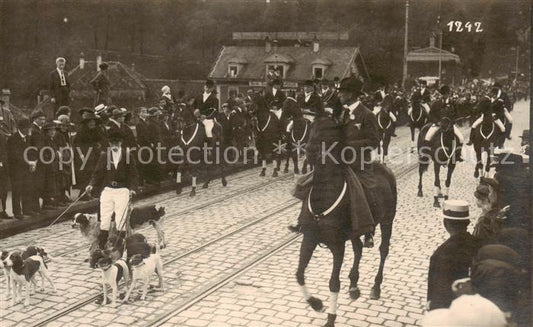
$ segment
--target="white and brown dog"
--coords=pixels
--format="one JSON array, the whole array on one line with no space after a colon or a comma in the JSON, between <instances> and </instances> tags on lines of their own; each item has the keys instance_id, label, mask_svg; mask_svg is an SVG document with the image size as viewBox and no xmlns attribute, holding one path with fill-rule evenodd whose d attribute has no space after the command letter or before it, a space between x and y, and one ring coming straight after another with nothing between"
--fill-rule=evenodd
<instances>
[{"instance_id":1,"label":"white and brown dog","mask_svg":"<svg viewBox=\"0 0 533 327\"><path fill-rule=\"evenodd\" d=\"M5 292L6 298L10 296L11 294L11 279L10 275L11 267L6 265L6 261L8 258L10 254L10 252L5 250L2 250L0 254L0 267L2 268L4 276L5 286Z\"/></svg>"},{"instance_id":2,"label":"white and brown dog","mask_svg":"<svg viewBox=\"0 0 533 327\"><path fill-rule=\"evenodd\" d=\"M24 305L29 307L30 301L31 284L35 282L34 278L38 273L41 277L42 281L42 286L41 288L44 292L44 280L46 279L50 284L54 293L56 292L56 289L48 274L48 270L45 265L44 260L40 255L33 255L23 260L23 254L19 252L14 252L9 254L9 255L5 261L6 266L11 267L10 275L13 295L12 298L12 305L16 305L19 294L22 298L22 286L25 286L26 289Z\"/></svg>"},{"instance_id":3,"label":"white and brown dog","mask_svg":"<svg viewBox=\"0 0 533 327\"><path fill-rule=\"evenodd\" d=\"M128 266L124 260L120 259L113 263L112 259L107 256L102 256L98 261L96 265L101 271L102 275L103 298L102 305L107 305L107 285L110 285L112 291L111 306L114 307L116 306L116 302L118 291L118 284L122 278L126 284L129 282L129 276L130 274Z\"/></svg>"},{"instance_id":4,"label":"white and brown dog","mask_svg":"<svg viewBox=\"0 0 533 327\"><path fill-rule=\"evenodd\" d=\"M163 263L160 255L158 251L159 246L151 246L152 251L149 255L138 253L133 254L128 247L132 243L128 244L128 240L131 240L138 236L145 238L139 234L134 234L126 240L129 262L132 273L132 282L130 287L127 292L123 302L127 302L132 291L135 287L138 281L143 281L143 286L141 300L145 300L148 289L151 276L155 273L157 274L159 281L158 289L164 290L163 271Z\"/></svg>"}]
</instances>

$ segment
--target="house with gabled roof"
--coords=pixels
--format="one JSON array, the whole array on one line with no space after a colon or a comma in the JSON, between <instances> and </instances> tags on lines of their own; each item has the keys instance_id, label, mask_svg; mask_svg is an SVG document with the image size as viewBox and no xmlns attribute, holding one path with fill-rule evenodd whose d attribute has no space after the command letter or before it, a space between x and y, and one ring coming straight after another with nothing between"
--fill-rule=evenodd
<instances>
[{"instance_id":1,"label":"house with gabled roof","mask_svg":"<svg viewBox=\"0 0 533 327\"><path fill-rule=\"evenodd\" d=\"M306 43L301 40L284 40L283 46L275 40L272 42L268 34L260 43L231 45L223 46L216 60L208 77L216 82L218 95L221 103L239 93L245 94L248 89L261 89L268 85L269 77L269 72L276 71L283 82L282 91L298 90L306 80L325 79L332 81L335 77L342 78L355 75L364 80L368 79L368 72L358 47L345 45L340 42L320 42L315 35L314 39L305 46Z\"/></svg>"}]
</instances>

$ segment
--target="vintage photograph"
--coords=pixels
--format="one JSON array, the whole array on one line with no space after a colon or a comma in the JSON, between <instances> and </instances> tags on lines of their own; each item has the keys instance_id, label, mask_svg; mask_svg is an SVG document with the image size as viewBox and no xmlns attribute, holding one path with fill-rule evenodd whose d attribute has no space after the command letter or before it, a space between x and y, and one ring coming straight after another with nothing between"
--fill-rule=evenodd
<instances>
[{"instance_id":1,"label":"vintage photograph","mask_svg":"<svg viewBox=\"0 0 533 327\"><path fill-rule=\"evenodd\" d=\"M531 246L532 205L530 156L532 3L526 0L0 0L0 327L102 327L115 326L252 327L408 327L528 327L533 325Z\"/></svg>"}]
</instances>

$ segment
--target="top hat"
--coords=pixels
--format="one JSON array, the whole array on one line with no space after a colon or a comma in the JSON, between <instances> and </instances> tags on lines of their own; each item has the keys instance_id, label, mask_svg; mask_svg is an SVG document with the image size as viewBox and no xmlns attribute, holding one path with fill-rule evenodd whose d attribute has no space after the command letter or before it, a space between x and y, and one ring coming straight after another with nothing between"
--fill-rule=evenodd
<instances>
[{"instance_id":1,"label":"top hat","mask_svg":"<svg viewBox=\"0 0 533 327\"><path fill-rule=\"evenodd\" d=\"M444 85L439 89L439 93L442 95L448 95L450 94L450 90L449 86L445 85Z\"/></svg>"},{"instance_id":2,"label":"top hat","mask_svg":"<svg viewBox=\"0 0 533 327\"><path fill-rule=\"evenodd\" d=\"M122 141L123 139L123 134L118 130L113 130L109 133L108 138L108 139L110 142L115 141Z\"/></svg>"},{"instance_id":3,"label":"top hat","mask_svg":"<svg viewBox=\"0 0 533 327\"><path fill-rule=\"evenodd\" d=\"M461 200L445 200L443 203L443 218L447 219L456 220L469 220L469 203L465 201Z\"/></svg>"},{"instance_id":4,"label":"top hat","mask_svg":"<svg viewBox=\"0 0 533 327\"><path fill-rule=\"evenodd\" d=\"M304 82L304 86L308 86L312 87L314 86L314 82L311 80L307 80Z\"/></svg>"},{"instance_id":5,"label":"top hat","mask_svg":"<svg viewBox=\"0 0 533 327\"><path fill-rule=\"evenodd\" d=\"M93 120L97 122L99 121L99 119L95 114L94 112L89 112L87 116L81 120L83 121L81 122L87 122L91 120Z\"/></svg>"},{"instance_id":6,"label":"top hat","mask_svg":"<svg viewBox=\"0 0 533 327\"><path fill-rule=\"evenodd\" d=\"M43 111L40 110L36 110L38 111L34 111L31 115L30 118L32 121L38 118L42 117L46 117L46 116Z\"/></svg>"},{"instance_id":7,"label":"top hat","mask_svg":"<svg viewBox=\"0 0 533 327\"><path fill-rule=\"evenodd\" d=\"M363 86L363 84L360 80L355 77L347 77L349 78L344 78L341 82L339 87L339 91L343 90L355 93L358 95L362 95L363 94L362 90Z\"/></svg>"},{"instance_id":8,"label":"top hat","mask_svg":"<svg viewBox=\"0 0 533 327\"><path fill-rule=\"evenodd\" d=\"M116 108L117 109L113 109L112 113L111 111L111 115L113 118L117 118L124 117L126 114L126 112L125 112L120 109Z\"/></svg>"},{"instance_id":9,"label":"top hat","mask_svg":"<svg viewBox=\"0 0 533 327\"><path fill-rule=\"evenodd\" d=\"M208 79L207 81L206 79L205 86L210 87L214 87L215 85L215 84L212 80Z\"/></svg>"},{"instance_id":10,"label":"top hat","mask_svg":"<svg viewBox=\"0 0 533 327\"><path fill-rule=\"evenodd\" d=\"M43 125L43 130L46 130L57 129L58 125L61 122L57 121L53 121L49 122L46 122L44 126Z\"/></svg>"},{"instance_id":11,"label":"top hat","mask_svg":"<svg viewBox=\"0 0 533 327\"><path fill-rule=\"evenodd\" d=\"M107 70L108 66L108 64L106 63L101 63L99 66L100 69L103 70Z\"/></svg>"},{"instance_id":12,"label":"top hat","mask_svg":"<svg viewBox=\"0 0 533 327\"><path fill-rule=\"evenodd\" d=\"M279 79L275 79L272 81L272 85L281 85L281 81Z\"/></svg>"}]
</instances>

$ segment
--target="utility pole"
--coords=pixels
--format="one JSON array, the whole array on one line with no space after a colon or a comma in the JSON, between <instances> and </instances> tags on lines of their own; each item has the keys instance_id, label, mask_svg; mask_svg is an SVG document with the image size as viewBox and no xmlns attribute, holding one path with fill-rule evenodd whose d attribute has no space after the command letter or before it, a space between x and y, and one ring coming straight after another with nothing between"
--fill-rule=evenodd
<instances>
[{"instance_id":1,"label":"utility pole","mask_svg":"<svg viewBox=\"0 0 533 327\"><path fill-rule=\"evenodd\" d=\"M438 72L438 78L439 86L442 85L441 77L442 73L442 41L443 35L442 30L440 26L440 21L441 7L442 3L440 0L439 5L439 11L437 19L437 25L439 36L439 53Z\"/></svg>"},{"instance_id":2,"label":"utility pole","mask_svg":"<svg viewBox=\"0 0 533 327\"><path fill-rule=\"evenodd\" d=\"M514 80L516 81L518 76L519 57L520 47L520 46L521 45L517 44L516 50L516 54L515 71L515 76Z\"/></svg>"},{"instance_id":3,"label":"utility pole","mask_svg":"<svg viewBox=\"0 0 533 327\"><path fill-rule=\"evenodd\" d=\"M406 0L405 9L405 25L404 46L404 50L403 67L402 88L405 88L405 85L407 77L407 64L408 44L408 22L409 4L409 0Z\"/></svg>"}]
</instances>

